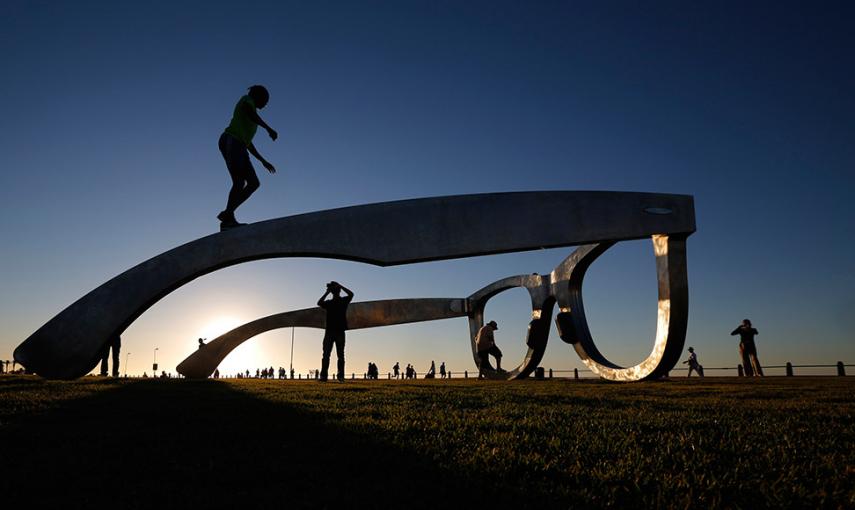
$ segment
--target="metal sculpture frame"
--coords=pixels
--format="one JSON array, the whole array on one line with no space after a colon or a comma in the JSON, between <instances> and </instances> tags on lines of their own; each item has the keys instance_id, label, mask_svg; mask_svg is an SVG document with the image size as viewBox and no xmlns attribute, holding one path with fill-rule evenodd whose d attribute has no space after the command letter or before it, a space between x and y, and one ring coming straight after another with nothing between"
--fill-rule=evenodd
<instances>
[{"instance_id":1,"label":"metal sculpture frame","mask_svg":"<svg viewBox=\"0 0 855 510\"><path fill-rule=\"evenodd\" d=\"M548 275L520 275L501 279L464 298L397 299L352 303L348 309L348 322L350 330L460 317L469 317L470 344L475 363L489 379L519 379L530 376L545 355L553 309L557 303L560 310L555 320L561 339L573 346L580 357L592 372L606 379L616 381L631 381L656 378L666 374L678 362L684 343L688 312L687 275L685 261L685 240L653 235L653 243L659 283L659 298L657 330L651 355L633 367L622 368L606 359L597 349L587 324L582 298L582 284L588 266L615 243L600 243L579 247ZM528 350L521 363L512 370L501 373L488 364L482 368L475 342L478 331L483 326L485 305L493 297L511 288L525 288L531 297L532 311L525 341ZM223 334L189 356L177 366L177 371L188 378L208 378L229 353L244 342L267 331L290 327L325 328L325 312L317 307L266 316L245 324Z\"/></svg>"},{"instance_id":2,"label":"metal sculpture frame","mask_svg":"<svg viewBox=\"0 0 855 510\"><path fill-rule=\"evenodd\" d=\"M695 231L694 206L692 196L650 193L557 191L481 194L406 200L335 209L264 221L198 239L150 259L113 278L79 299L46 323L15 349L14 358L29 370L49 379L73 379L87 374L98 362L103 347L111 336L118 335L151 306L177 288L205 274L242 262L281 257L314 257L343 259L385 266L587 244L573 254L579 260L561 270L568 278L531 279L503 280L487 287L473 302L470 333L483 321L483 303L502 290L518 286L527 287L533 299L533 316L528 339L537 346L548 336L546 305L554 299L561 310L557 317L562 339L573 344L583 361L602 377L615 380L633 380L660 376L675 364L685 336L688 301L685 256L685 238ZM633 368L621 368L609 362L599 353L590 337L582 309L581 282L588 265L615 241L654 237L659 285L659 318L654 351L648 359ZM529 361L514 376L525 376L533 367Z\"/></svg>"}]
</instances>

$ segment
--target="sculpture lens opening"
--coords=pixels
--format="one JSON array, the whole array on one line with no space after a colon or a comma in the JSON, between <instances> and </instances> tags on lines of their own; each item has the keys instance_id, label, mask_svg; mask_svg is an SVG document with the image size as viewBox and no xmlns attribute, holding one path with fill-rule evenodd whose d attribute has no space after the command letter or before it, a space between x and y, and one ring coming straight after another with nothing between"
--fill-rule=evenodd
<instances>
[{"instance_id":1,"label":"sculpture lens opening","mask_svg":"<svg viewBox=\"0 0 855 510\"><path fill-rule=\"evenodd\" d=\"M650 353L656 333L658 297L655 257L651 245L651 241L647 239L617 243L597 259L587 271L583 285L584 306L589 328L598 350L610 361L624 367L635 365L644 360Z\"/></svg>"}]
</instances>

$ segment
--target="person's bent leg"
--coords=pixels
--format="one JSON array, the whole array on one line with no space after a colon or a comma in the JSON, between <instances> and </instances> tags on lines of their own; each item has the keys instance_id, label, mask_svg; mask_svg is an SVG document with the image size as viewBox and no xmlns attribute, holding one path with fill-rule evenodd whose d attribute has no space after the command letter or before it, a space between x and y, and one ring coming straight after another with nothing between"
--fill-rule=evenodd
<instances>
[{"instance_id":1,"label":"person's bent leg","mask_svg":"<svg viewBox=\"0 0 855 510\"><path fill-rule=\"evenodd\" d=\"M228 216L233 217L235 211L260 185L259 181L250 160L247 148L238 140L225 133L221 137L220 149L225 161L233 183L230 191L226 208L224 212Z\"/></svg>"},{"instance_id":2,"label":"person's bent leg","mask_svg":"<svg viewBox=\"0 0 855 510\"><path fill-rule=\"evenodd\" d=\"M502 357L502 353L500 349L494 344L489 351L489 354L491 354L495 357L496 361L496 371L502 371L501 364Z\"/></svg>"}]
</instances>

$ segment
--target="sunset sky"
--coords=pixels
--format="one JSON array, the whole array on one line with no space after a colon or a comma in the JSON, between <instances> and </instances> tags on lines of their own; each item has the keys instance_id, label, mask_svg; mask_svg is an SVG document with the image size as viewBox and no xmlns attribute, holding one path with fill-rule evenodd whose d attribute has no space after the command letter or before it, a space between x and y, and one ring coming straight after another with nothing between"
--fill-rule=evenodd
<instances>
[{"instance_id":1,"label":"sunset sky","mask_svg":"<svg viewBox=\"0 0 855 510\"><path fill-rule=\"evenodd\" d=\"M687 343L706 367L736 366L738 340L728 334L746 317L759 329L758 350L764 365L855 362L855 227L855 65L854 4L790 2L631 3L519 2L41 2L6 0L0 8L0 92L5 101L0 130L0 359L12 359L13 348L59 311L115 275L166 250L216 231L230 182L216 143L238 99L252 83L266 84L272 99L261 115L281 136L275 143L260 129L254 144L280 171L272 176L255 164L262 186L236 214L248 222L337 207L418 197L506 191L605 190L693 194L698 232L688 239L690 311ZM501 277L550 270L573 250L568 248L385 268L334 260L278 259L242 264L199 278L158 302L123 334L122 361L129 351L129 373L150 372L155 347L160 368L169 371L196 348L196 341L265 315L312 306L332 278L355 290L355 301L411 297L463 297ZM619 243L591 267L584 290L593 336L606 356L621 365L640 362L651 350L656 322L656 280L652 244L649 240ZM465 318L352 332L347 337L347 371L362 373L370 360L385 374L397 360L425 372L433 359L456 372L473 369ZM521 361L530 308L525 290L502 293L488 305L487 317L500 323L496 338L510 367ZM222 372L289 365L291 332L264 333L235 351L221 366ZM295 330L294 369L304 373L319 366L321 330ZM584 366L553 329L543 366L561 370Z\"/></svg>"}]
</instances>

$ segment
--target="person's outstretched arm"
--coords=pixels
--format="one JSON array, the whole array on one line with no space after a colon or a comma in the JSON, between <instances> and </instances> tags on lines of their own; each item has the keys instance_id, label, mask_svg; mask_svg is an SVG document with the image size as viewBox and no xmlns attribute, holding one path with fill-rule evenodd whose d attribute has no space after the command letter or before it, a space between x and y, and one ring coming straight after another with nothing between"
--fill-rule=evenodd
<instances>
[{"instance_id":1,"label":"person's outstretched arm","mask_svg":"<svg viewBox=\"0 0 855 510\"><path fill-rule=\"evenodd\" d=\"M265 168L272 174L276 174L276 170L274 166L260 155L260 154L254 146L254 144L250 143L251 144L247 147L249 152L259 161L260 161Z\"/></svg>"},{"instance_id":2,"label":"person's outstretched arm","mask_svg":"<svg viewBox=\"0 0 855 510\"><path fill-rule=\"evenodd\" d=\"M731 334L731 336L733 336L739 334L740 330L742 326L738 326Z\"/></svg>"},{"instance_id":3,"label":"person's outstretched arm","mask_svg":"<svg viewBox=\"0 0 855 510\"><path fill-rule=\"evenodd\" d=\"M266 130L271 139L275 141L278 137L278 133L269 126L258 114L255 108L248 103L243 101L243 109L246 114L252 121Z\"/></svg>"}]
</instances>

